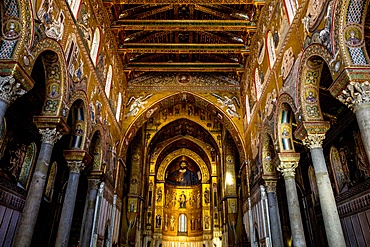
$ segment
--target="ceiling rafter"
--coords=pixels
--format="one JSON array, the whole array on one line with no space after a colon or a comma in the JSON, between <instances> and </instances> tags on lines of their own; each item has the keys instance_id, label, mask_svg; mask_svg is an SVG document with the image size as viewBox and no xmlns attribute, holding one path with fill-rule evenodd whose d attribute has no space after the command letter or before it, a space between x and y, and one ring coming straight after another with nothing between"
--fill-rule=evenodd
<instances>
[{"instance_id":1,"label":"ceiling rafter","mask_svg":"<svg viewBox=\"0 0 370 247\"><path fill-rule=\"evenodd\" d=\"M251 24L249 21L241 20L154 20L117 20L114 25L111 26L112 29L127 30L161 30L186 31L200 31L204 30L211 31L246 31L251 32L256 31L256 26Z\"/></svg>"},{"instance_id":2,"label":"ceiling rafter","mask_svg":"<svg viewBox=\"0 0 370 247\"><path fill-rule=\"evenodd\" d=\"M153 44L149 43L133 43L131 44L125 44L120 48L118 50L119 53L180 53L178 54L185 53L199 53L197 54L209 53L213 54L215 53L224 54L228 54L232 53L236 54L241 53L245 54L251 52L242 44L169 44L161 43L163 44L157 43Z\"/></svg>"}]
</instances>

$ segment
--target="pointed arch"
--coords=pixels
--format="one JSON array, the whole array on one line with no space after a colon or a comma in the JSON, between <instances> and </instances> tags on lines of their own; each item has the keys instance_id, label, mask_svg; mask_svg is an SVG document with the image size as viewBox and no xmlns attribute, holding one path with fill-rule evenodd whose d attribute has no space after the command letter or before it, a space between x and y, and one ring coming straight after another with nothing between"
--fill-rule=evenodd
<instances>
[{"instance_id":1,"label":"pointed arch","mask_svg":"<svg viewBox=\"0 0 370 247\"><path fill-rule=\"evenodd\" d=\"M126 152L130 143L141 126L148 121L153 114L161 109L163 102L167 100L173 100L176 98L180 98L186 95L194 98L194 104L198 106L199 108L204 110L210 112L215 115L219 123L223 124L228 131L231 135L238 151L241 163L246 160L245 145L244 140L241 136L240 131L238 128L228 115L219 107L208 100L198 95L188 92L182 92L180 93L174 93L155 102L152 102L150 106L146 107L146 109L137 115L135 119L128 125L123 135L123 140L120 144L120 153L121 157L125 160L127 155Z\"/></svg>"}]
</instances>

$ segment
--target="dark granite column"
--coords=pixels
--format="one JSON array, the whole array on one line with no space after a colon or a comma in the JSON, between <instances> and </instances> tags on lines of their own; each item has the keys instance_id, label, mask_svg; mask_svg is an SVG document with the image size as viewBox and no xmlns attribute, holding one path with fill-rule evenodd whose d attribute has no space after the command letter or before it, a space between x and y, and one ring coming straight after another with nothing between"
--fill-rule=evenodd
<instances>
[{"instance_id":1,"label":"dark granite column","mask_svg":"<svg viewBox=\"0 0 370 247\"><path fill-rule=\"evenodd\" d=\"M275 247L283 247L282 229L281 228L279 212L277 200L276 195L276 180L266 180L265 182L266 186L267 196L269 211L271 229L272 245Z\"/></svg>"},{"instance_id":2,"label":"dark granite column","mask_svg":"<svg viewBox=\"0 0 370 247\"><path fill-rule=\"evenodd\" d=\"M94 217L95 208L98 189L99 184L101 183L101 179L90 179L90 177L88 182L89 184L88 192L88 196L86 204L86 213L83 232L81 233L83 234L80 245L82 247L88 247L90 243L91 237L92 228Z\"/></svg>"},{"instance_id":3,"label":"dark granite column","mask_svg":"<svg viewBox=\"0 0 370 247\"><path fill-rule=\"evenodd\" d=\"M55 246L58 247L67 247L69 239L70 231L72 223L74 210L76 199L79 182L80 173L84 168L86 163L87 165L91 159L85 151L79 150L65 150L64 153L70 172L62 209L58 230Z\"/></svg>"},{"instance_id":4,"label":"dark granite column","mask_svg":"<svg viewBox=\"0 0 370 247\"><path fill-rule=\"evenodd\" d=\"M14 238L14 247L26 247L30 246L39 211L40 206L43 196L45 186L47 179L47 175L53 147L55 143L61 136L60 132L58 131L56 127L62 131L67 133L68 128L62 119L57 117L35 117L34 120L35 124L39 127L42 141L34 172L30 184L24 208L18 224L18 228ZM55 128L49 128L45 126L53 127Z\"/></svg>"}]
</instances>

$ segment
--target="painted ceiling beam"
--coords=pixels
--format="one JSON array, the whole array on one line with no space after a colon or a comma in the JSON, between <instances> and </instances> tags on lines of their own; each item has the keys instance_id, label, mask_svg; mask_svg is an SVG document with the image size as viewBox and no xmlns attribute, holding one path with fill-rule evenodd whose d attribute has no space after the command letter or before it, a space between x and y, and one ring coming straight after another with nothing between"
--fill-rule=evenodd
<instances>
[{"instance_id":1,"label":"painted ceiling beam","mask_svg":"<svg viewBox=\"0 0 370 247\"><path fill-rule=\"evenodd\" d=\"M238 54L240 53L248 55L250 52L249 46L248 48L243 44L168 44L160 43L156 44L142 43L133 43L127 44L121 46L117 51L122 54L127 53L184 53L205 54L203 53L210 54Z\"/></svg>"},{"instance_id":2,"label":"painted ceiling beam","mask_svg":"<svg viewBox=\"0 0 370 247\"><path fill-rule=\"evenodd\" d=\"M205 72L203 71L212 72L244 72L244 66L238 63L154 63L148 62L150 63L130 63L125 65L124 72L130 72L134 71L139 72Z\"/></svg>"},{"instance_id":3,"label":"painted ceiling beam","mask_svg":"<svg viewBox=\"0 0 370 247\"><path fill-rule=\"evenodd\" d=\"M117 4L257 4L264 4L266 0L209 0L205 2L204 0L103 0L104 3Z\"/></svg>"},{"instance_id":4,"label":"painted ceiling beam","mask_svg":"<svg viewBox=\"0 0 370 247\"><path fill-rule=\"evenodd\" d=\"M210 31L247 31L251 32L256 31L256 26L251 24L251 22L244 20L117 20L111 27L112 29L125 30L161 30L184 31L201 31L205 30Z\"/></svg>"}]
</instances>

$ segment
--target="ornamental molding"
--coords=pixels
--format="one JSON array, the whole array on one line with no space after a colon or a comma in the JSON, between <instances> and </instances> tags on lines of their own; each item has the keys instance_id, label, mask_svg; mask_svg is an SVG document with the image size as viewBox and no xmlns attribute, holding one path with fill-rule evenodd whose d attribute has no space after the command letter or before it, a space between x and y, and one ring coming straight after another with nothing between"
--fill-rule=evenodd
<instances>
[{"instance_id":1,"label":"ornamental molding","mask_svg":"<svg viewBox=\"0 0 370 247\"><path fill-rule=\"evenodd\" d=\"M40 129L39 132L41 135L42 144L43 143L45 143L53 145L59 140L62 136L59 131L58 132L56 128L48 129L50 128L45 128L47 129Z\"/></svg>"},{"instance_id":2,"label":"ornamental molding","mask_svg":"<svg viewBox=\"0 0 370 247\"><path fill-rule=\"evenodd\" d=\"M351 82L347 85L346 89L343 90L341 94L337 96L337 99L344 104L350 109L354 112L356 112L357 108L358 107L364 104L369 104L370 102L370 85L369 81L364 81L366 82Z\"/></svg>"},{"instance_id":3,"label":"ornamental molding","mask_svg":"<svg viewBox=\"0 0 370 247\"><path fill-rule=\"evenodd\" d=\"M80 174L80 173L85 167L84 163L81 161L67 161L67 166L69 167L70 171L70 173L73 173Z\"/></svg>"},{"instance_id":4,"label":"ornamental molding","mask_svg":"<svg viewBox=\"0 0 370 247\"><path fill-rule=\"evenodd\" d=\"M8 105L15 101L17 98L25 94L27 90L22 89L20 83L16 82L15 78L13 76L9 76L1 77L0 75L0 100L1 100L7 103Z\"/></svg>"}]
</instances>

